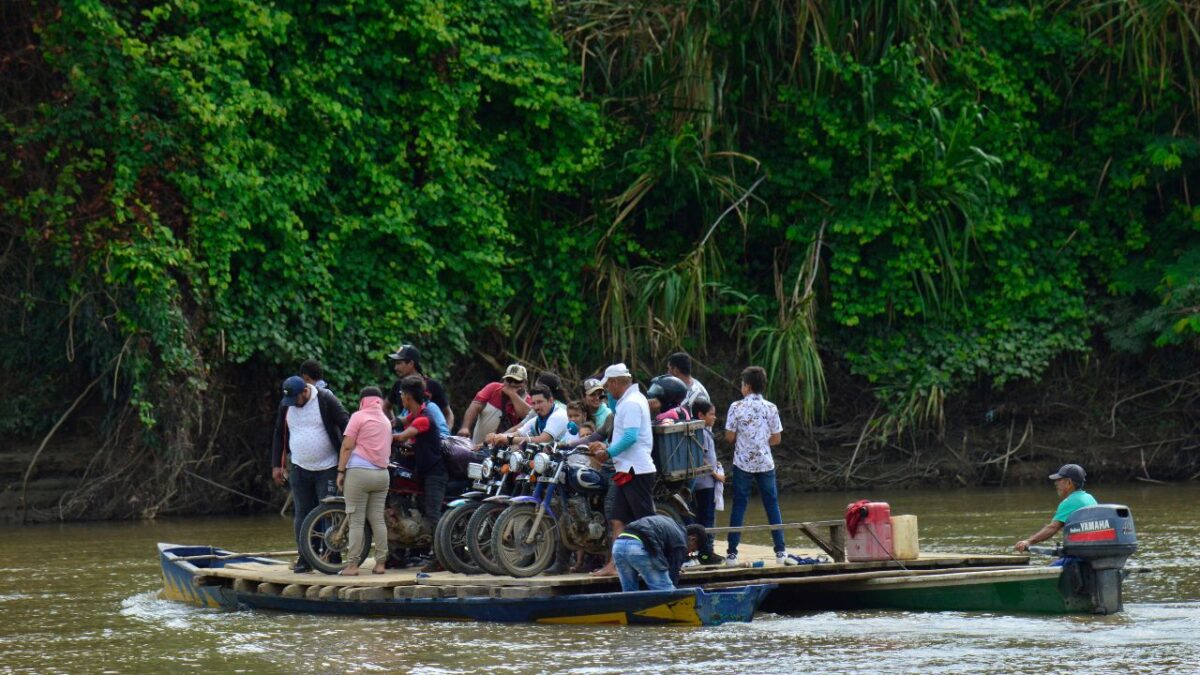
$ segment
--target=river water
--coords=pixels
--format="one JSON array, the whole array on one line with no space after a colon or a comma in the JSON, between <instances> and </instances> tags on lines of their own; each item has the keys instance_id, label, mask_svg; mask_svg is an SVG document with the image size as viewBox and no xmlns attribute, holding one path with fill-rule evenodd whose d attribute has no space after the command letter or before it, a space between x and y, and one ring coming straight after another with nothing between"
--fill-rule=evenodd
<instances>
[{"instance_id":1,"label":"river water","mask_svg":"<svg viewBox=\"0 0 1200 675\"><path fill-rule=\"evenodd\" d=\"M0 529L0 672L75 673L203 672L632 673L787 673L804 671L950 673L979 672L1200 672L1200 527L1200 486L1135 486L1093 488L1098 500L1130 505L1136 520L1140 550L1130 564L1154 568L1126 582L1126 612L1113 616L1007 616L984 613L824 612L785 616L761 613L753 623L706 628L536 626L370 619L206 610L157 599L160 583L155 542L214 544L239 551L290 549L290 520L274 516L163 520L146 523L77 524ZM893 513L918 514L923 551L1001 553L1048 521L1057 500L1049 484L1039 489L875 492L871 494L806 494L784 499L785 521L837 518L846 504L863 496L892 503ZM766 535L747 536L749 542L768 544Z\"/></svg>"}]
</instances>

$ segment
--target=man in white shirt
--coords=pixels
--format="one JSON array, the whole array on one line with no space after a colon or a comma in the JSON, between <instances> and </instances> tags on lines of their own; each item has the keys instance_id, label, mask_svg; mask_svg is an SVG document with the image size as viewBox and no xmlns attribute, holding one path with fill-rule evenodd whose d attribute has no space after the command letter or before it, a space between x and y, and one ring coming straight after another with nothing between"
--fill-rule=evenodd
<instances>
[{"instance_id":1,"label":"man in white shirt","mask_svg":"<svg viewBox=\"0 0 1200 675\"><path fill-rule=\"evenodd\" d=\"M588 445L593 455L600 463L612 458L617 473L614 477L615 498L611 515L612 535L614 540L623 531L625 523L656 514L653 493L656 477L656 470L651 453L652 448L651 415L647 400L632 379L632 375L623 362L608 367L600 384L617 402L613 418L613 432L610 443L595 442ZM616 568L611 561L604 568L594 573L599 576L611 576L616 574Z\"/></svg>"},{"instance_id":2,"label":"man in white shirt","mask_svg":"<svg viewBox=\"0 0 1200 675\"><path fill-rule=\"evenodd\" d=\"M536 385L531 391L533 416L522 423L514 433L489 434L486 440L490 445L500 445L519 444L527 442L539 443L561 441L566 434L569 420L565 406L558 406L549 389L543 385Z\"/></svg>"},{"instance_id":3,"label":"man in white shirt","mask_svg":"<svg viewBox=\"0 0 1200 675\"><path fill-rule=\"evenodd\" d=\"M333 393L328 390L305 382L301 377L293 376L284 381L282 399L276 421L272 460L273 466L272 475L275 482L282 485L285 479L285 458L290 454L291 468L287 476L293 498L295 538L299 547L301 539L301 526L308 513L333 491L337 475L338 455L343 433L349 421L349 415ZM295 572L306 572L312 570L304 559L300 557L293 566Z\"/></svg>"}]
</instances>

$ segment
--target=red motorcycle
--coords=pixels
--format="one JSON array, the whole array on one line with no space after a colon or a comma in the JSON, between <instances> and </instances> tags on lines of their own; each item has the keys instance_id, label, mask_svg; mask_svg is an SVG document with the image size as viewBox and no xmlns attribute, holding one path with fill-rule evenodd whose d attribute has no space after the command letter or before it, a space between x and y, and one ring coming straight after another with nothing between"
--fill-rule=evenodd
<instances>
[{"instance_id":1,"label":"red motorcycle","mask_svg":"<svg viewBox=\"0 0 1200 675\"><path fill-rule=\"evenodd\" d=\"M428 552L432 545L434 532L421 512L424 495L422 485L415 477L414 460L411 454L398 453L388 467L391 477L385 516L390 557L404 566L411 555ZM338 574L352 559L362 564L372 543L371 523L364 523L361 550L349 552L349 517L345 509L345 498L341 495L325 497L320 505L312 510L302 523L300 553L313 568L328 574ZM456 497L462 487L462 481L452 477L447 486L446 495Z\"/></svg>"}]
</instances>

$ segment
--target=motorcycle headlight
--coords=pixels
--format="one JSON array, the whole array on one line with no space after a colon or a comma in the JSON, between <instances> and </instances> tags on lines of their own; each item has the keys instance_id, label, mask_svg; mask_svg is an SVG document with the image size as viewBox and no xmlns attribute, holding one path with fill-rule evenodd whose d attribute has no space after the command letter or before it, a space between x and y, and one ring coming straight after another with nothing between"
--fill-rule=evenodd
<instances>
[{"instance_id":1,"label":"motorcycle headlight","mask_svg":"<svg viewBox=\"0 0 1200 675\"><path fill-rule=\"evenodd\" d=\"M524 460L523 453L517 450L510 453L508 457L508 462L511 470L515 472L520 471Z\"/></svg>"},{"instance_id":2,"label":"motorcycle headlight","mask_svg":"<svg viewBox=\"0 0 1200 675\"><path fill-rule=\"evenodd\" d=\"M551 459L548 453L537 453L533 460L533 468L535 472L541 475L547 475L550 468Z\"/></svg>"},{"instance_id":3,"label":"motorcycle headlight","mask_svg":"<svg viewBox=\"0 0 1200 675\"><path fill-rule=\"evenodd\" d=\"M482 461L481 466L481 477L486 478L491 476L493 472L494 464L493 460L491 458L487 458Z\"/></svg>"}]
</instances>

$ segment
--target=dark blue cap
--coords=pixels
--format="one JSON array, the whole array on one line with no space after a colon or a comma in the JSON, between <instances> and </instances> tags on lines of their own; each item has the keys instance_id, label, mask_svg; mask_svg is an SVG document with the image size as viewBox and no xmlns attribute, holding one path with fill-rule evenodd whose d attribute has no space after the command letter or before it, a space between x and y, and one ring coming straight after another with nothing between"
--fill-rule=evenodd
<instances>
[{"instance_id":1,"label":"dark blue cap","mask_svg":"<svg viewBox=\"0 0 1200 675\"><path fill-rule=\"evenodd\" d=\"M301 377L297 376L291 376L284 381L283 386L283 397L281 401L281 405L290 406L295 406L299 396L305 389L307 385Z\"/></svg>"},{"instance_id":2,"label":"dark blue cap","mask_svg":"<svg viewBox=\"0 0 1200 675\"><path fill-rule=\"evenodd\" d=\"M1057 472L1049 476L1049 480L1055 480L1067 478L1072 480L1076 488L1082 487L1086 480L1086 474L1084 470L1080 465L1074 464L1065 464Z\"/></svg>"}]
</instances>

